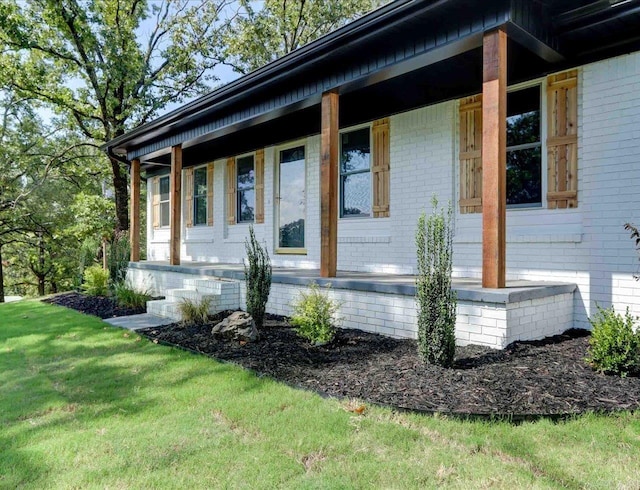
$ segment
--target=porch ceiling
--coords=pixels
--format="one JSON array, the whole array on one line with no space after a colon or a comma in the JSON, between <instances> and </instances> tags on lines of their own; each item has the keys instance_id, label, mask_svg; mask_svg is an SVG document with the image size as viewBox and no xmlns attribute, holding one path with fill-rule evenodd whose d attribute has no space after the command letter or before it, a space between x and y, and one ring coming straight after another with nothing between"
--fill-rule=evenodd
<instances>
[{"instance_id":1,"label":"porch ceiling","mask_svg":"<svg viewBox=\"0 0 640 490\"><path fill-rule=\"evenodd\" d=\"M126 153L128 158L141 158L146 170L169 163L169 148L180 143L183 147L186 166L318 133L320 129L319 105L321 93L336 88L340 93L340 123L343 127L480 91L482 64L480 48L482 33L504 24L509 34L509 83L515 83L597 59L640 48L640 0L627 0L612 5L611 0L488 0L481 2L466 0L432 0L420 2L397 0L387 6L263 68L107 144L107 149Z\"/></svg>"}]
</instances>

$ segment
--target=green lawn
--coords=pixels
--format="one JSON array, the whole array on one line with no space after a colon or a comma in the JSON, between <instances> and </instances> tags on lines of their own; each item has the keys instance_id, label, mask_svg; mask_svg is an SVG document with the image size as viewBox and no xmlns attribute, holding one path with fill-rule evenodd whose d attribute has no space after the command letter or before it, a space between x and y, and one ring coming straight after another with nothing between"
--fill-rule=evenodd
<instances>
[{"instance_id":1,"label":"green lawn","mask_svg":"<svg viewBox=\"0 0 640 490\"><path fill-rule=\"evenodd\" d=\"M318 397L254 375L239 368L155 344L82 314L37 302L19 302L0 306L0 488L415 488L638 488L640 477L640 414L585 416L563 423L544 421L522 424L466 422L398 413L369 406L362 417L345 410L347 403Z\"/></svg>"}]
</instances>

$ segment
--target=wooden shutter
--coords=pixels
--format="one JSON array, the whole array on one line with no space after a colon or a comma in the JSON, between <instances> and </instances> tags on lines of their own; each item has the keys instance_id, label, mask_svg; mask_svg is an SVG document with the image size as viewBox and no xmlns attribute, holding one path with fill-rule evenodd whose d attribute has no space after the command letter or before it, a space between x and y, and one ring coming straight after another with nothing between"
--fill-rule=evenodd
<instances>
[{"instance_id":1,"label":"wooden shutter","mask_svg":"<svg viewBox=\"0 0 640 490\"><path fill-rule=\"evenodd\" d=\"M482 212L482 95L478 94L461 100L459 109L460 123L460 147L459 151L460 169L460 210L461 214Z\"/></svg>"},{"instance_id":2,"label":"wooden shutter","mask_svg":"<svg viewBox=\"0 0 640 490\"><path fill-rule=\"evenodd\" d=\"M264 223L264 149L256 150L255 161L255 204L255 223Z\"/></svg>"},{"instance_id":3,"label":"wooden shutter","mask_svg":"<svg viewBox=\"0 0 640 490\"><path fill-rule=\"evenodd\" d=\"M549 76L547 80L547 121L548 125L547 136L547 146L548 184L547 200L549 209L564 208L577 208L577 69L571 71L555 75Z\"/></svg>"},{"instance_id":4,"label":"wooden shutter","mask_svg":"<svg viewBox=\"0 0 640 490\"><path fill-rule=\"evenodd\" d=\"M194 168L188 168L185 172L185 200L183 212L185 224L187 228L192 227L193 225L193 211L194 207L193 203L194 193Z\"/></svg>"},{"instance_id":5,"label":"wooden shutter","mask_svg":"<svg viewBox=\"0 0 640 490\"><path fill-rule=\"evenodd\" d=\"M214 187L214 164L210 162L207 166L207 226L213 226L214 220L213 215Z\"/></svg>"},{"instance_id":6,"label":"wooden shutter","mask_svg":"<svg viewBox=\"0 0 640 490\"><path fill-rule=\"evenodd\" d=\"M230 226L236 223L236 163L235 158L231 157L227 159L227 222Z\"/></svg>"},{"instance_id":7,"label":"wooden shutter","mask_svg":"<svg viewBox=\"0 0 640 490\"><path fill-rule=\"evenodd\" d=\"M152 218L153 228L156 229L160 228L160 194L159 177L153 177L151 180L152 206Z\"/></svg>"},{"instance_id":8,"label":"wooden shutter","mask_svg":"<svg viewBox=\"0 0 640 490\"><path fill-rule=\"evenodd\" d=\"M376 218L390 216L390 141L389 118L386 118L374 121L372 130L373 136L373 163L372 167L373 189L373 216Z\"/></svg>"}]
</instances>

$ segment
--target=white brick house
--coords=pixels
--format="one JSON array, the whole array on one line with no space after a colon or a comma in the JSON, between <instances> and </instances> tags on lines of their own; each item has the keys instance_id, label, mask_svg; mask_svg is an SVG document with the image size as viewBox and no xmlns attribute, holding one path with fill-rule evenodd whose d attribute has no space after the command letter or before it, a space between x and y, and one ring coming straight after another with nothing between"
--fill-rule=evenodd
<instances>
[{"instance_id":1,"label":"white brick house","mask_svg":"<svg viewBox=\"0 0 640 490\"><path fill-rule=\"evenodd\" d=\"M640 315L640 284L632 279L639 261L623 224L640 221L640 55L632 34L614 23L623 18L630 24L640 21L636 10L624 5L598 8L590 1L529 2L479 1L465 16L451 16L465 1L413 2L398 0L250 75L108 144L108 149L124 155L133 163L133 190L140 167L147 173L148 263L132 263L131 277L158 290L181 286L179 274L241 278L235 264L242 264L249 225L267 245L275 267L299 269L299 280L276 280L269 308L285 315L297 289L317 277L335 277L333 294L342 299L346 325L401 336L415 336L415 306L410 291L411 278L397 277L398 288L385 290L383 274L410 275L416 272L414 234L419 213L429 211L432 194L455 205L454 274L459 280L458 341L503 346L515 339L538 338L572 326L585 328L596 304L611 305ZM497 100L495 107L477 106L476 123L463 122L469 97L481 93L484 100ZM491 222L507 223L503 239L489 240ZM492 170L510 183L488 193ZM304 224L304 232L293 237L282 235L283 225ZM339 121L330 114L332 101L340 105ZM491 161L489 147L493 144L501 157ZM482 279L485 288L464 278ZM516 129L528 117L530 127ZM506 257L500 273L500 252ZM506 141L494 135L507 132Z\"/></svg>"}]
</instances>

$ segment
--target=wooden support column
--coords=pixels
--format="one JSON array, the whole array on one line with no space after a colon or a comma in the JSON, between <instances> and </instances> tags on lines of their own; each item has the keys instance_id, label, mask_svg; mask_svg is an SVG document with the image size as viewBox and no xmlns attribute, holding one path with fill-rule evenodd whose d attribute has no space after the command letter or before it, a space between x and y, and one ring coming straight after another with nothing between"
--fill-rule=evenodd
<instances>
[{"instance_id":1,"label":"wooden support column","mask_svg":"<svg viewBox=\"0 0 640 490\"><path fill-rule=\"evenodd\" d=\"M339 124L338 120L339 102L339 94L335 91L323 93L321 107L321 197L321 258L320 277L335 277L337 266L337 234L338 212L338 197L337 193L338 181L338 168Z\"/></svg>"},{"instance_id":2,"label":"wooden support column","mask_svg":"<svg viewBox=\"0 0 640 490\"><path fill-rule=\"evenodd\" d=\"M140 259L140 159L135 159L131 161L130 178L130 187L131 191L130 206L130 260L137 263Z\"/></svg>"},{"instance_id":3,"label":"wooden support column","mask_svg":"<svg viewBox=\"0 0 640 490\"><path fill-rule=\"evenodd\" d=\"M482 119L483 123L482 142L482 197L483 229L483 257L482 286L488 288L505 288L506 264L506 107L507 83L507 33L501 28L484 34L483 43L483 66Z\"/></svg>"},{"instance_id":4,"label":"wooden support column","mask_svg":"<svg viewBox=\"0 0 640 490\"><path fill-rule=\"evenodd\" d=\"M181 184L182 162L182 149L181 145L176 145L171 148L171 162L170 185L170 265L180 265L180 260L181 221Z\"/></svg>"}]
</instances>

